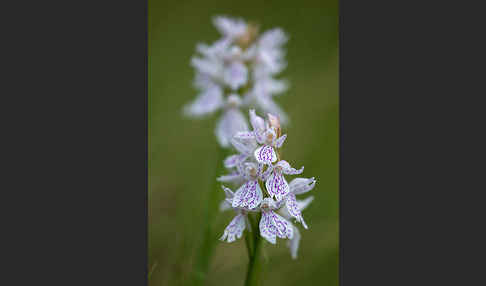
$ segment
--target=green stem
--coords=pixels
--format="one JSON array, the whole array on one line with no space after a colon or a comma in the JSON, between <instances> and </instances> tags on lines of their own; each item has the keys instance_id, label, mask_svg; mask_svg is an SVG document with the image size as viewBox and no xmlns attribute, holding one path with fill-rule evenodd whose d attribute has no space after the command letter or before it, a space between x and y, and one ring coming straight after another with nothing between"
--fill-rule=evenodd
<instances>
[{"instance_id":1,"label":"green stem","mask_svg":"<svg viewBox=\"0 0 486 286\"><path fill-rule=\"evenodd\" d=\"M252 225L253 230L252 234L254 243L253 252L249 259L249 263L246 277L245 286L257 286L263 285L262 273L264 272L264 267L266 262L263 256L263 239L260 235L257 227L261 217L261 213L258 213L256 217L257 218L251 217L250 221Z\"/></svg>"},{"instance_id":2,"label":"green stem","mask_svg":"<svg viewBox=\"0 0 486 286\"><path fill-rule=\"evenodd\" d=\"M205 207L202 234L202 240L197 253L193 274L193 285L204 285L207 278L211 259L217 242L218 242L218 234L214 231L214 227L219 211L219 203L224 197L223 192L221 189L221 183L216 180L217 177L223 174L224 170L223 161L227 154L227 150L217 146L218 150L217 152L214 179L209 190L206 207Z\"/></svg>"},{"instance_id":3,"label":"green stem","mask_svg":"<svg viewBox=\"0 0 486 286\"><path fill-rule=\"evenodd\" d=\"M253 246L252 248L253 240L253 233L248 231L246 231L245 236L245 241L247 249L249 260L253 255Z\"/></svg>"}]
</instances>

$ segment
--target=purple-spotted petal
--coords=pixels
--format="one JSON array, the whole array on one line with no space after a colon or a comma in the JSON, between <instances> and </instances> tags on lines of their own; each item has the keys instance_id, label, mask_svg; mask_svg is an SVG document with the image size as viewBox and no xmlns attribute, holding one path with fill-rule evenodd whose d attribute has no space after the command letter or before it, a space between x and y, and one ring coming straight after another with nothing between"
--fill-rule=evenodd
<instances>
[{"instance_id":1,"label":"purple-spotted petal","mask_svg":"<svg viewBox=\"0 0 486 286\"><path fill-rule=\"evenodd\" d=\"M264 145L255 150L254 154L255 158L259 163L270 164L276 161L277 160L277 156L272 146L266 145Z\"/></svg>"},{"instance_id":2,"label":"purple-spotted petal","mask_svg":"<svg viewBox=\"0 0 486 286\"><path fill-rule=\"evenodd\" d=\"M279 138L275 140L275 144L276 148L281 148L281 147L283 144L287 136L286 134L283 135L279 137Z\"/></svg>"},{"instance_id":3,"label":"purple-spotted petal","mask_svg":"<svg viewBox=\"0 0 486 286\"><path fill-rule=\"evenodd\" d=\"M235 216L228 226L226 228L220 240L224 241L225 239L229 243L234 241L238 238L239 239L242 235L245 228L245 219L243 214L237 214L239 215Z\"/></svg>"},{"instance_id":4,"label":"purple-spotted petal","mask_svg":"<svg viewBox=\"0 0 486 286\"><path fill-rule=\"evenodd\" d=\"M303 219L300 208L299 207L296 199L295 194L291 193L287 196L286 201L286 206L289 213L292 216L299 222L307 229L308 228L304 220Z\"/></svg>"},{"instance_id":5,"label":"purple-spotted petal","mask_svg":"<svg viewBox=\"0 0 486 286\"><path fill-rule=\"evenodd\" d=\"M266 182L266 188L268 192L271 197L275 197L276 201L279 201L286 196L289 192L289 186L285 179L283 175L279 172L274 171L271 174L268 178Z\"/></svg>"},{"instance_id":6,"label":"purple-spotted petal","mask_svg":"<svg viewBox=\"0 0 486 286\"><path fill-rule=\"evenodd\" d=\"M290 164L286 161L285 160L281 160L275 165L281 168L283 173L289 175L294 175L303 173L304 167L298 170L294 168L292 168Z\"/></svg>"},{"instance_id":7,"label":"purple-spotted petal","mask_svg":"<svg viewBox=\"0 0 486 286\"><path fill-rule=\"evenodd\" d=\"M258 163L257 166L257 172L256 176L259 177L261 177L264 171L263 172L265 165L266 164Z\"/></svg>"},{"instance_id":8,"label":"purple-spotted petal","mask_svg":"<svg viewBox=\"0 0 486 286\"><path fill-rule=\"evenodd\" d=\"M266 181L271 173L272 173L273 169L273 165L269 164L271 165L267 165L266 164L267 168L261 175L260 178L262 181Z\"/></svg>"},{"instance_id":9,"label":"purple-spotted petal","mask_svg":"<svg viewBox=\"0 0 486 286\"><path fill-rule=\"evenodd\" d=\"M260 204L263 199L263 194L261 189L258 183L258 181L249 181L253 183L246 184L250 187L245 198L245 207L250 210L254 209Z\"/></svg>"},{"instance_id":10,"label":"purple-spotted petal","mask_svg":"<svg viewBox=\"0 0 486 286\"><path fill-rule=\"evenodd\" d=\"M292 215L290 214L287 206L283 207L281 206L285 204L287 204L287 200L281 200L281 201L277 203L277 205L275 209L278 209L279 214L288 220L292 219ZM303 200L297 200L297 208L300 210L301 214L303 210L313 201L314 198L315 197L311 196Z\"/></svg>"},{"instance_id":11,"label":"purple-spotted petal","mask_svg":"<svg viewBox=\"0 0 486 286\"><path fill-rule=\"evenodd\" d=\"M314 177L308 179L306 178L297 178L291 181L289 185L290 191L295 194L302 194L307 192L313 189L315 185L316 181Z\"/></svg>"},{"instance_id":12,"label":"purple-spotted petal","mask_svg":"<svg viewBox=\"0 0 486 286\"><path fill-rule=\"evenodd\" d=\"M250 180L243 185L238 189L234 195L232 205L233 207L237 207L250 209L254 209L259 205L263 198L263 194L261 189L258 183L258 181Z\"/></svg>"},{"instance_id":13,"label":"purple-spotted petal","mask_svg":"<svg viewBox=\"0 0 486 286\"><path fill-rule=\"evenodd\" d=\"M264 238L269 242L273 244L276 244L276 240L277 232L276 227L274 223L272 217L272 213L274 212L268 211L267 212L263 212L259 224L260 231L260 235Z\"/></svg>"},{"instance_id":14,"label":"purple-spotted petal","mask_svg":"<svg viewBox=\"0 0 486 286\"><path fill-rule=\"evenodd\" d=\"M284 218L272 211L270 211L271 214L275 225L276 227L276 233L278 237L291 239L293 236L293 228L290 222L289 222Z\"/></svg>"}]
</instances>

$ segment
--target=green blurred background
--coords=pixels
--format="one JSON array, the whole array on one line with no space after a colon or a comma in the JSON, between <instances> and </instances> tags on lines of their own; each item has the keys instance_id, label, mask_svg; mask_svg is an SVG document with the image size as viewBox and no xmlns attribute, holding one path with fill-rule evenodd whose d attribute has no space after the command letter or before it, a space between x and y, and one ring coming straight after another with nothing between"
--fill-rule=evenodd
<instances>
[{"instance_id":1,"label":"green blurred background","mask_svg":"<svg viewBox=\"0 0 486 286\"><path fill-rule=\"evenodd\" d=\"M286 159L296 167L305 166L304 177L317 177L317 186L308 194L316 198L303 214L310 229L300 228L302 236L298 260L292 260L285 241L279 239L276 246L266 243L265 248L270 260L265 272L265 285L338 285L339 237L338 148L339 110L338 85L338 0L310 1L174 1L149 0L148 9L149 19L148 30L149 162L149 279L149 285L189 285L192 266L200 240L205 200L214 177L217 142L214 135L215 116L202 120L191 120L182 117L181 107L197 95L192 86L194 72L189 63L197 42L213 43L219 36L210 19L216 14L239 17L259 23L262 31L275 27L282 27L291 37L286 46L288 66L279 78L287 78L291 88L276 100L290 116L291 122L284 130L288 137L282 151ZM218 242L211 264L207 285L243 285L248 261L244 238L230 244ZM219 237L233 216L231 211L219 214L216 230Z\"/></svg>"}]
</instances>

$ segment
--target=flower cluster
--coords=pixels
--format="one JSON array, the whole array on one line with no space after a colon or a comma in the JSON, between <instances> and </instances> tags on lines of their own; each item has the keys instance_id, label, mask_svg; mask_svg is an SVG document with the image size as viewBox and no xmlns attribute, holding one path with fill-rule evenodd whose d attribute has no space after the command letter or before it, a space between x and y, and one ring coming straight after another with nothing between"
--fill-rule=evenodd
<instances>
[{"instance_id":1,"label":"flower cluster","mask_svg":"<svg viewBox=\"0 0 486 286\"><path fill-rule=\"evenodd\" d=\"M218 16L213 19L214 25L221 34L221 38L211 45L203 44L197 44L197 55L192 58L191 64L196 69L195 87L201 91L198 97L184 108L185 115L199 117L221 110L222 114L216 126L216 134L218 141L222 147L229 147L234 134L239 131L248 131L248 125L240 110L241 107L247 106L256 107L264 111L278 115L285 122L286 116L279 106L273 101L273 96L288 90L286 81L276 79L275 76L285 68L286 64L284 57L285 53L282 47L289 37L279 28L269 30L259 35L257 26L239 19Z\"/></svg>"},{"instance_id":2,"label":"flower cluster","mask_svg":"<svg viewBox=\"0 0 486 286\"><path fill-rule=\"evenodd\" d=\"M233 209L237 214L223 232L221 239L231 243L241 237L245 228L249 227L247 215L251 212L261 212L261 218L259 224L260 235L272 244L276 244L276 238L289 239L289 246L292 257L296 259L300 238L300 234L296 226L289 221L292 217L297 222L301 223L304 228L308 228L302 215L302 210L313 200L312 196L302 201L297 200L296 196L312 190L316 182L315 178L295 178L288 184L284 175L298 175L302 173L304 168L295 169L286 161L281 159L279 150L283 144L287 136L281 134L280 119L268 113L267 121L255 114L255 110L250 110L249 114L252 131L240 131L233 136L231 143L239 153L228 157L224 160L225 167L232 171L231 173L218 178L219 182L232 183L240 186L235 192L224 186L225 198L220 206L221 210Z\"/></svg>"}]
</instances>

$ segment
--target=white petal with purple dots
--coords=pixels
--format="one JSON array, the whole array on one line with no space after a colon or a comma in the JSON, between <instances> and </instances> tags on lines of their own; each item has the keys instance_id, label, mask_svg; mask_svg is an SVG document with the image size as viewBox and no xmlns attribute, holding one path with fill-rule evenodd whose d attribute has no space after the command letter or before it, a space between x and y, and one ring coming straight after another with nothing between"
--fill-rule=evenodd
<instances>
[{"instance_id":1,"label":"white petal with purple dots","mask_svg":"<svg viewBox=\"0 0 486 286\"><path fill-rule=\"evenodd\" d=\"M245 222L245 215L241 214L237 214L239 215L235 216L228 226L226 228L220 240L225 241L225 240L229 243L230 243L241 237L246 225Z\"/></svg>"},{"instance_id":2,"label":"white petal with purple dots","mask_svg":"<svg viewBox=\"0 0 486 286\"><path fill-rule=\"evenodd\" d=\"M282 200L289 192L289 186L286 180L282 174L282 173L278 171L273 171L266 181L265 185L268 192L270 196L275 198L277 202L278 201Z\"/></svg>"},{"instance_id":3,"label":"white petal with purple dots","mask_svg":"<svg viewBox=\"0 0 486 286\"><path fill-rule=\"evenodd\" d=\"M301 211L299 207L296 199L295 194L291 193L286 197L286 206L289 213L294 218L303 225L303 227L307 229L308 228L302 216Z\"/></svg>"},{"instance_id":4,"label":"white petal with purple dots","mask_svg":"<svg viewBox=\"0 0 486 286\"><path fill-rule=\"evenodd\" d=\"M282 160L278 162L275 167L277 167L281 169L284 174L291 175L295 175L303 173L304 167L302 167L298 170L292 167L291 166L287 161L283 160Z\"/></svg>"},{"instance_id":5,"label":"white petal with purple dots","mask_svg":"<svg viewBox=\"0 0 486 286\"><path fill-rule=\"evenodd\" d=\"M254 209L259 205L263 198L263 194L257 180L252 180L248 181L238 189L234 195L232 204L233 208L239 207L240 208Z\"/></svg>"},{"instance_id":6,"label":"white petal with purple dots","mask_svg":"<svg viewBox=\"0 0 486 286\"><path fill-rule=\"evenodd\" d=\"M273 163L277 160L277 156L272 146L267 145L263 145L255 150L254 155L256 160L260 163L269 164Z\"/></svg>"}]
</instances>

